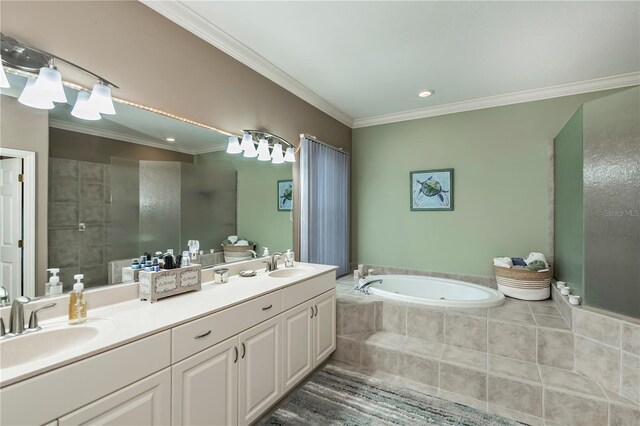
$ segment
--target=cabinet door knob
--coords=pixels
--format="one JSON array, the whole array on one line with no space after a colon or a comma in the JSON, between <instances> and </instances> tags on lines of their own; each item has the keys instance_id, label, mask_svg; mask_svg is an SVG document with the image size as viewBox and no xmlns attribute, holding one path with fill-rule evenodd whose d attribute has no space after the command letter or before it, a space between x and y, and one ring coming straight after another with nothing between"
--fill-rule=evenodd
<instances>
[{"instance_id":1,"label":"cabinet door knob","mask_svg":"<svg viewBox=\"0 0 640 426\"><path fill-rule=\"evenodd\" d=\"M237 346L234 346L235 355L234 364L238 361L239 353Z\"/></svg>"},{"instance_id":2,"label":"cabinet door knob","mask_svg":"<svg viewBox=\"0 0 640 426\"><path fill-rule=\"evenodd\" d=\"M318 308L316 304L315 307L315 312L314 316L317 316L318 312Z\"/></svg>"},{"instance_id":3,"label":"cabinet door knob","mask_svg":"<svg viewBox=\"0 0 640 426\"><path fill-rule=\"evenodd\" d=\"M242 344L242 354L241 358L244 359L246 354L246 347L244 341Z\"/></svg>"},{"instance_id":4,"label":"cabinet door knob","mask_svg":"<svg viewBox=\"0 0 640 426\"><path fill-rule=\"evenodd\" d=\"M314 310L313 306L310 307L311 313L311 318L315 317L314 316Z\"/></svg>"},{"instance_id":5,"label":"cabinet door knob","mask_svg":"<svg viewBox=\"0 0 640 426\"><path fill-rule=\"evenodd\" d=\"M200 339L205 337L211 334L212 332L212 330L209 330L205 332L195 336L194 339Z\"/></svg>"},{"instance_id":6,"label":"cabinet door knob","mask_svg":"<svg viewBox=\"0 0 640 426\"><path fill-rule=\"evenodd\" d=\"M264 311L268 310L272 308L272 304L271 304L267 306L262 308L263 312Z\"/></svg>"}]
</instances>

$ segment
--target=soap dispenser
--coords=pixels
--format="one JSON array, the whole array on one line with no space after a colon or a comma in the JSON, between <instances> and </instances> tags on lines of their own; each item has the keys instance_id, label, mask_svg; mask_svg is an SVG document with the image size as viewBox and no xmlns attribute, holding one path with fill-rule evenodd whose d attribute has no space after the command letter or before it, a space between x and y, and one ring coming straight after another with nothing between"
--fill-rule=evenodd
<instances>
[{"instance_id":1,"label":"soap dispenser","mask_svg":"<svg viewBox=\"0 0 640 426\"><path fill-rule=\"evenodd\" d=\"M87 312L87 308L84 291L84 286L81 281L85 275L82 274L78 274L73 276L76 281L70 294L69 309L69 324L77 324L86 321Z\"/></svg>"},{"instance_id":2,"label":"soap dispenser","mask_svg":"<svg viewBox=\"0 0 640 426\"><path fill-rule=\"evenodd\" d=\"M62 294L63 290L63 285L58 276L59 270L58 268L51 268L46 271L51 272L52 276L50 277L49 282L45 284L45 296L56 295Z\"/></svg>"}]
</instances>

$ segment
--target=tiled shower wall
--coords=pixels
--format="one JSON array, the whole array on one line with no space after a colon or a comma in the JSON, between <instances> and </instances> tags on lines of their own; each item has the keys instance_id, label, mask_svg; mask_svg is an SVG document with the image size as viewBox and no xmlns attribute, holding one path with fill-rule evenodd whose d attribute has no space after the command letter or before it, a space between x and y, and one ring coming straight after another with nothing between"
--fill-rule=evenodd
<instances>
[{"instance_id":1,"label":"tiled shower wall","mask_svg":"<svg viewBox=\"0 0 640 426\"><path fill-rule=\"evenodd\" d=\"M84 274L84 282L87 287L107 284L107 263L110 256L109 236L111 220L111 165L98 163L56 158L50 157L49 162L49 207L48 212L49 252L48 267L60 268L60 275L66 291L70 290L74 282L73 275L80 273ZM79 223L84 223L87 228L83 231L79 231Z\"/></svg>"}]
</instances>

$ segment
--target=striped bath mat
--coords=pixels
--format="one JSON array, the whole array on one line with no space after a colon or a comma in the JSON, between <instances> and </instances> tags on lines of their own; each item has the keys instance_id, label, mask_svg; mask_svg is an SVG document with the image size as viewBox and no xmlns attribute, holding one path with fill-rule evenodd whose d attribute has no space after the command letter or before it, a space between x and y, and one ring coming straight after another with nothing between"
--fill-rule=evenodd
<instances>
[{"instance_id":1,"label":"striped bath mat","mask_svg":"<svg viewBox=\"0 0 640 426\"><path fill-rule=\"evenodd\" d=\"M505 425L523 425L518 422L494 415L459 404L387 383L379 379L345 370L328 363L315 373L301 386L296 389L281 406L258 422L259 425L412 425L500 426Z\"/></svg>"}]
</instances>

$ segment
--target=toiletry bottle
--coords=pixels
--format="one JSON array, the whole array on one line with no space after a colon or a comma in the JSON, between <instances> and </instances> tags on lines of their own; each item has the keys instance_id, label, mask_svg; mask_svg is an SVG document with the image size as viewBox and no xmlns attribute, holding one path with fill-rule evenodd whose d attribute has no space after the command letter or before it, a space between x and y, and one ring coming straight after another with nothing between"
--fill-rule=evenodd
<instances>
[{"instance_id":1,"label":"toiletry bottle","mask_svg":"<svg viewBox=\"0 0 640 426\"><path fill-rule=\"evenodd\" d=\"M262 256L265 257L270 255L269 249L268 247L264 247L263 250Z\"/></svg>"},{"instance_id":2,"label":"toiletry bottle","mask_svg":"<svg viewBox=\"0 0 640 426\"><path fill-rule=\"evenodd\" d=\"M59 268L51 268L47 270L52 273L49 282L45 284L45 296L62 294L63 287L62 283L57 275L59 272Z\"/></svg>"},{"instance_id":3,"label":"toiletry bottle","mask_svg":"<svg viewBox=\"0 0 640 426\"><path fill-rule=\"evenodd\" d=\"M287 249L287 251L285 254L285 267L288 268L292 268L294 265L294 253L291 249Z\"/></svg>"},{"instance_id":4,"label":"toiletry bottle","mask_svg":"<svg viewBox=\"0 0 640 426\"><path fill-rule=\"evenodd\" d=\"M86 321L87 311L87 307L85 299L84 286L81 281L85 275L82 274L78 274L73 276L76 282L73 287L73 291L70 292L69 311L69 324L77 324Z\"/></svg>"}]
</instances>

